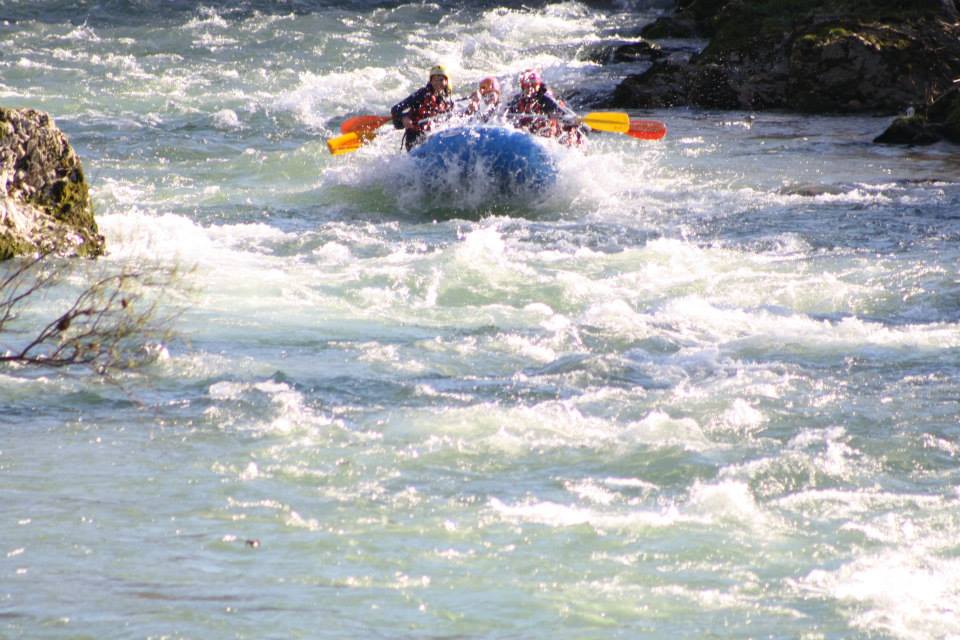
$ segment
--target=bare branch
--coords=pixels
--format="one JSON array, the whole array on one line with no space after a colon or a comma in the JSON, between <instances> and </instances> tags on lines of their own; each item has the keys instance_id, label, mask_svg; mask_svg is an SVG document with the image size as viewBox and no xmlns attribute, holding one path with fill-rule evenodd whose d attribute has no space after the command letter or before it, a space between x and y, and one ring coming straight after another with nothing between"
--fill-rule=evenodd
<instances>
[{"instance_id":1,"label":"bare branch","mask_svg":"<svg viewBox=\"0 0 960 640\"><path fill-rule=\"evenodd\" d=\"M60 269L42 269L40 264L49 254L38 254L30 259L19 261L18 265L0 284L0 293L5 294L0 302L0 331L2 331L5 324L14 319L17 306L34 293L35 290L46 287L59 273Z\"/></svg>"},{"instance_id":2,"label":"bare branch","mask_svg":"<svg viewBox=\"0 0 960 640\"><path fill-rule=\"evenodd\" d=\"M84 289L67 309L45 325L21 346L7 350L0 358L0 363L15 363L50 367L87 366L105 377L118 370L142 365L154 359L163 343L170 339L173 321L184 310L178 306L161 304L176 286L184 288L186 278L178 267L160 266L138 267L126 266L119 272L102 276ZM0 337L36 294L63 281L75 263L45 255L15 265L12 272L0 282Z\"/></svg>"}]
</instances>

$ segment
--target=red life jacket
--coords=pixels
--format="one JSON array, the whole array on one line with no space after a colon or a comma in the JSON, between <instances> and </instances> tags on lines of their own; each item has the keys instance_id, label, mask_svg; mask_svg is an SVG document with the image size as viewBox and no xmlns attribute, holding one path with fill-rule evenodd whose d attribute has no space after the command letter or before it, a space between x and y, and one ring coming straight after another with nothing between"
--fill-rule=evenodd
<instances>
[{"instance_id":1,"label":"red life jacket","mask_svg":"<svg viewBox=\"0 0 960 640\"><path fill-rule=\"evenodd\" d=\"M560 135L561 131L559 124L552 113L547 115L544 102L542 96L555 100L549 90L541 87L541 90L531 95L520 95L511 102L510 111L517 114L529 114L534 117L521 117L516 120L515 125L537 135L548 137L555 137Z\"/></svg>"},{"instance_id":2,"label":"red life jacket","mask_svg":"<svg viewBox=\"0 0 960 640\"><path fill-rule=\"evenodd\" d=\"M449 100L433 92L429 92L418 106L411 113L411 118L418 123L424 120L449 111L452 105ZM420 129L426 131L430 129L431 122L428 121L420 125Z\"/></svg>"},{"instance_id":3,"label":"red life jacket","mask_svg":"<svg viewBox=\"0 0 960 640\"><path fill-rule=\"evenodd\" d=\"M529 131L535 134L547 137L556 137L559 133L559 129L557 121L546 116L543 106L537 95L520 97L513 106L517 113L530 114L534 117L521 117L516 121L516 125Z\"/></svg>"},{"instance_id":4,"label":"red life jacket","mask_svg":"<svg viewBox=\"0 0 960 640\"><path fill-rule=\"evenodd\" d=\"M519 97L513 106L517 113L535 114L539 114L543 113L543 106L536 94L531 95L526 95Z\"/></svg>"}]
</instances>

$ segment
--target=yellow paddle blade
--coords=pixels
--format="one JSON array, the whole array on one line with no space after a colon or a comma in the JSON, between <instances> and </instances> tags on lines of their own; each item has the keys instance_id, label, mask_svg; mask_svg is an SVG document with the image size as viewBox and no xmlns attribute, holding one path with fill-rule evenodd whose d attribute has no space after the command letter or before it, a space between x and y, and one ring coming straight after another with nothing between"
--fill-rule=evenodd
<instances>
[{"instance_id":1,"label":"yellow paddle blade","mask_svg":"<svg viewBox=\"0 0 960 640\"><path fill-rule=\"evenodd\" d=\"M620 133L625 133L629 131L630 127L630 121L627 113L619 112L591 112L582 117L582 122L592 129L602 131Z\"/></svg>"},{"instance_id":2,"label":"yellow paddle blade","mask_svg":"<svg viewBox=\"0 0 960 640\"><path fill-rule=\"evenodd\" d=\"M357 133L350 132L327 140L326 142L329 150L332 155L337 155L355 151L361 147L364 141Z\"/></svg>"}]
</instances>

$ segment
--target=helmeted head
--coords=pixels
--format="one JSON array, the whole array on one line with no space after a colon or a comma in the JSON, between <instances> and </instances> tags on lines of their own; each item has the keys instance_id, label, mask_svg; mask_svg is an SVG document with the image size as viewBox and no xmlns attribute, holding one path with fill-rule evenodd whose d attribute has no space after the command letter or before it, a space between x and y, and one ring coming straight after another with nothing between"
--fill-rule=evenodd
<instances>
[{"instance_id":1,"label":"helmeted head","mask_svg":"<svg viewBox=\"0 0 960 640\"><path fill-rule=\"evenodd\" d=\"M527 69L520 74L519 81L521 92L526 95L532 94L538 90L542 84L542 77L538 69Z\"/></svg>"},{"instance_id":2,"label":"helmeted head","mask_svg":"<svg viewBox=\"0 0 960 640\"><path fill-rule=\"evenodd\" d=\"M435 91L440 91L444 90L448 91L452 91L452 84L450 81L450 77L444 65L438 64L430 68L429 77L429 81Z\"/></svg>"},{"instance_id":3,"label":"helmeted head","mask_svg":"<svg viewBox=\"0 0 960 640\"><path fill-rule=\"evenodd\" d=\"M495 103L499 101L501 90L499 81L494 77L490 76L484 78L479 82L478 91L483 100L488 103Z\"/></svg>"}]
</instances>

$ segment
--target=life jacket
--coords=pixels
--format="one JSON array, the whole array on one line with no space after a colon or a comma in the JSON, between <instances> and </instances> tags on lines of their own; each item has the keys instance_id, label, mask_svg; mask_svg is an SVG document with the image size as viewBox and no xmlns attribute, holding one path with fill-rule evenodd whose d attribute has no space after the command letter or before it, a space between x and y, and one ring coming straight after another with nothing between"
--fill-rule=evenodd
<instances>
[{"instance_id":1,"label":"life jacket","mask_svg":"<svg viewBox=\"0 0 960 640\"><path fill-rule=\"evenodd\" d=\"M558 121L553 116L558 110L558 102L546 86L541 84L540 90L531 95L518 95L511 102L509 106L509 113L518 114L522 115L515 120L515 126L526 129L532 133L546 137L556 137L560 135L561 129ZM523 114L529 114L530 117L523 117Z\"/></svg>"},{"instance_id":2,"label":"life jacket","mask_svg":"<svg viewBox=\"0 0 960 640\"><path fill-rule=\"evenodd\" d=\"M521 95L512 105L512 109L518 113L535 114L540 114L544 113L544 106L539 97L539 94L534 94L532 95Z\"/></svg>"},{"instance_id":3,"label":"life jacket","mask_svg":"<svg viewBox=\"0 0 960 640\"><path fill-rule=\"evenodd\" d=\"M421 88L391 108L391 115L395 129L403 129L402 118L408 115L416 124L426 118L432 118L439 114L450 111L453 107L453 100L447 95L434 94L431 85ZM429 128L427 122L417 130L425 130Z\"/></svg>"},{"instance_id":4,"label":"life jacket","mask_svg":"<svg viewBox=\"0 0 960 640\"><path fill-rule=\"evenodd\" d=\"M452 102L449 97L438 95L432 91L428 91L422 100L411 110L410 115L414 122L419 123L423 120L433 118L440 114L449 112L452 108ZM424 131L429 131L432 123L428 120L419 125L420 129Z\"/></svg>"},{"instance_id":5,"label":"life jacket","mask_svg":"<svg viewBox=\"0 0 960 640\"><path fill-rule=\"evenodd\" d=\"M466 106L460 111L459 115L469 118L472 122L487 123L500 115L500 105L499 96L496 102L492 103L487 102L479 91L476 91L466 98L462 99L458 102L467 101Z\"/></svg>"}]
</instances>

